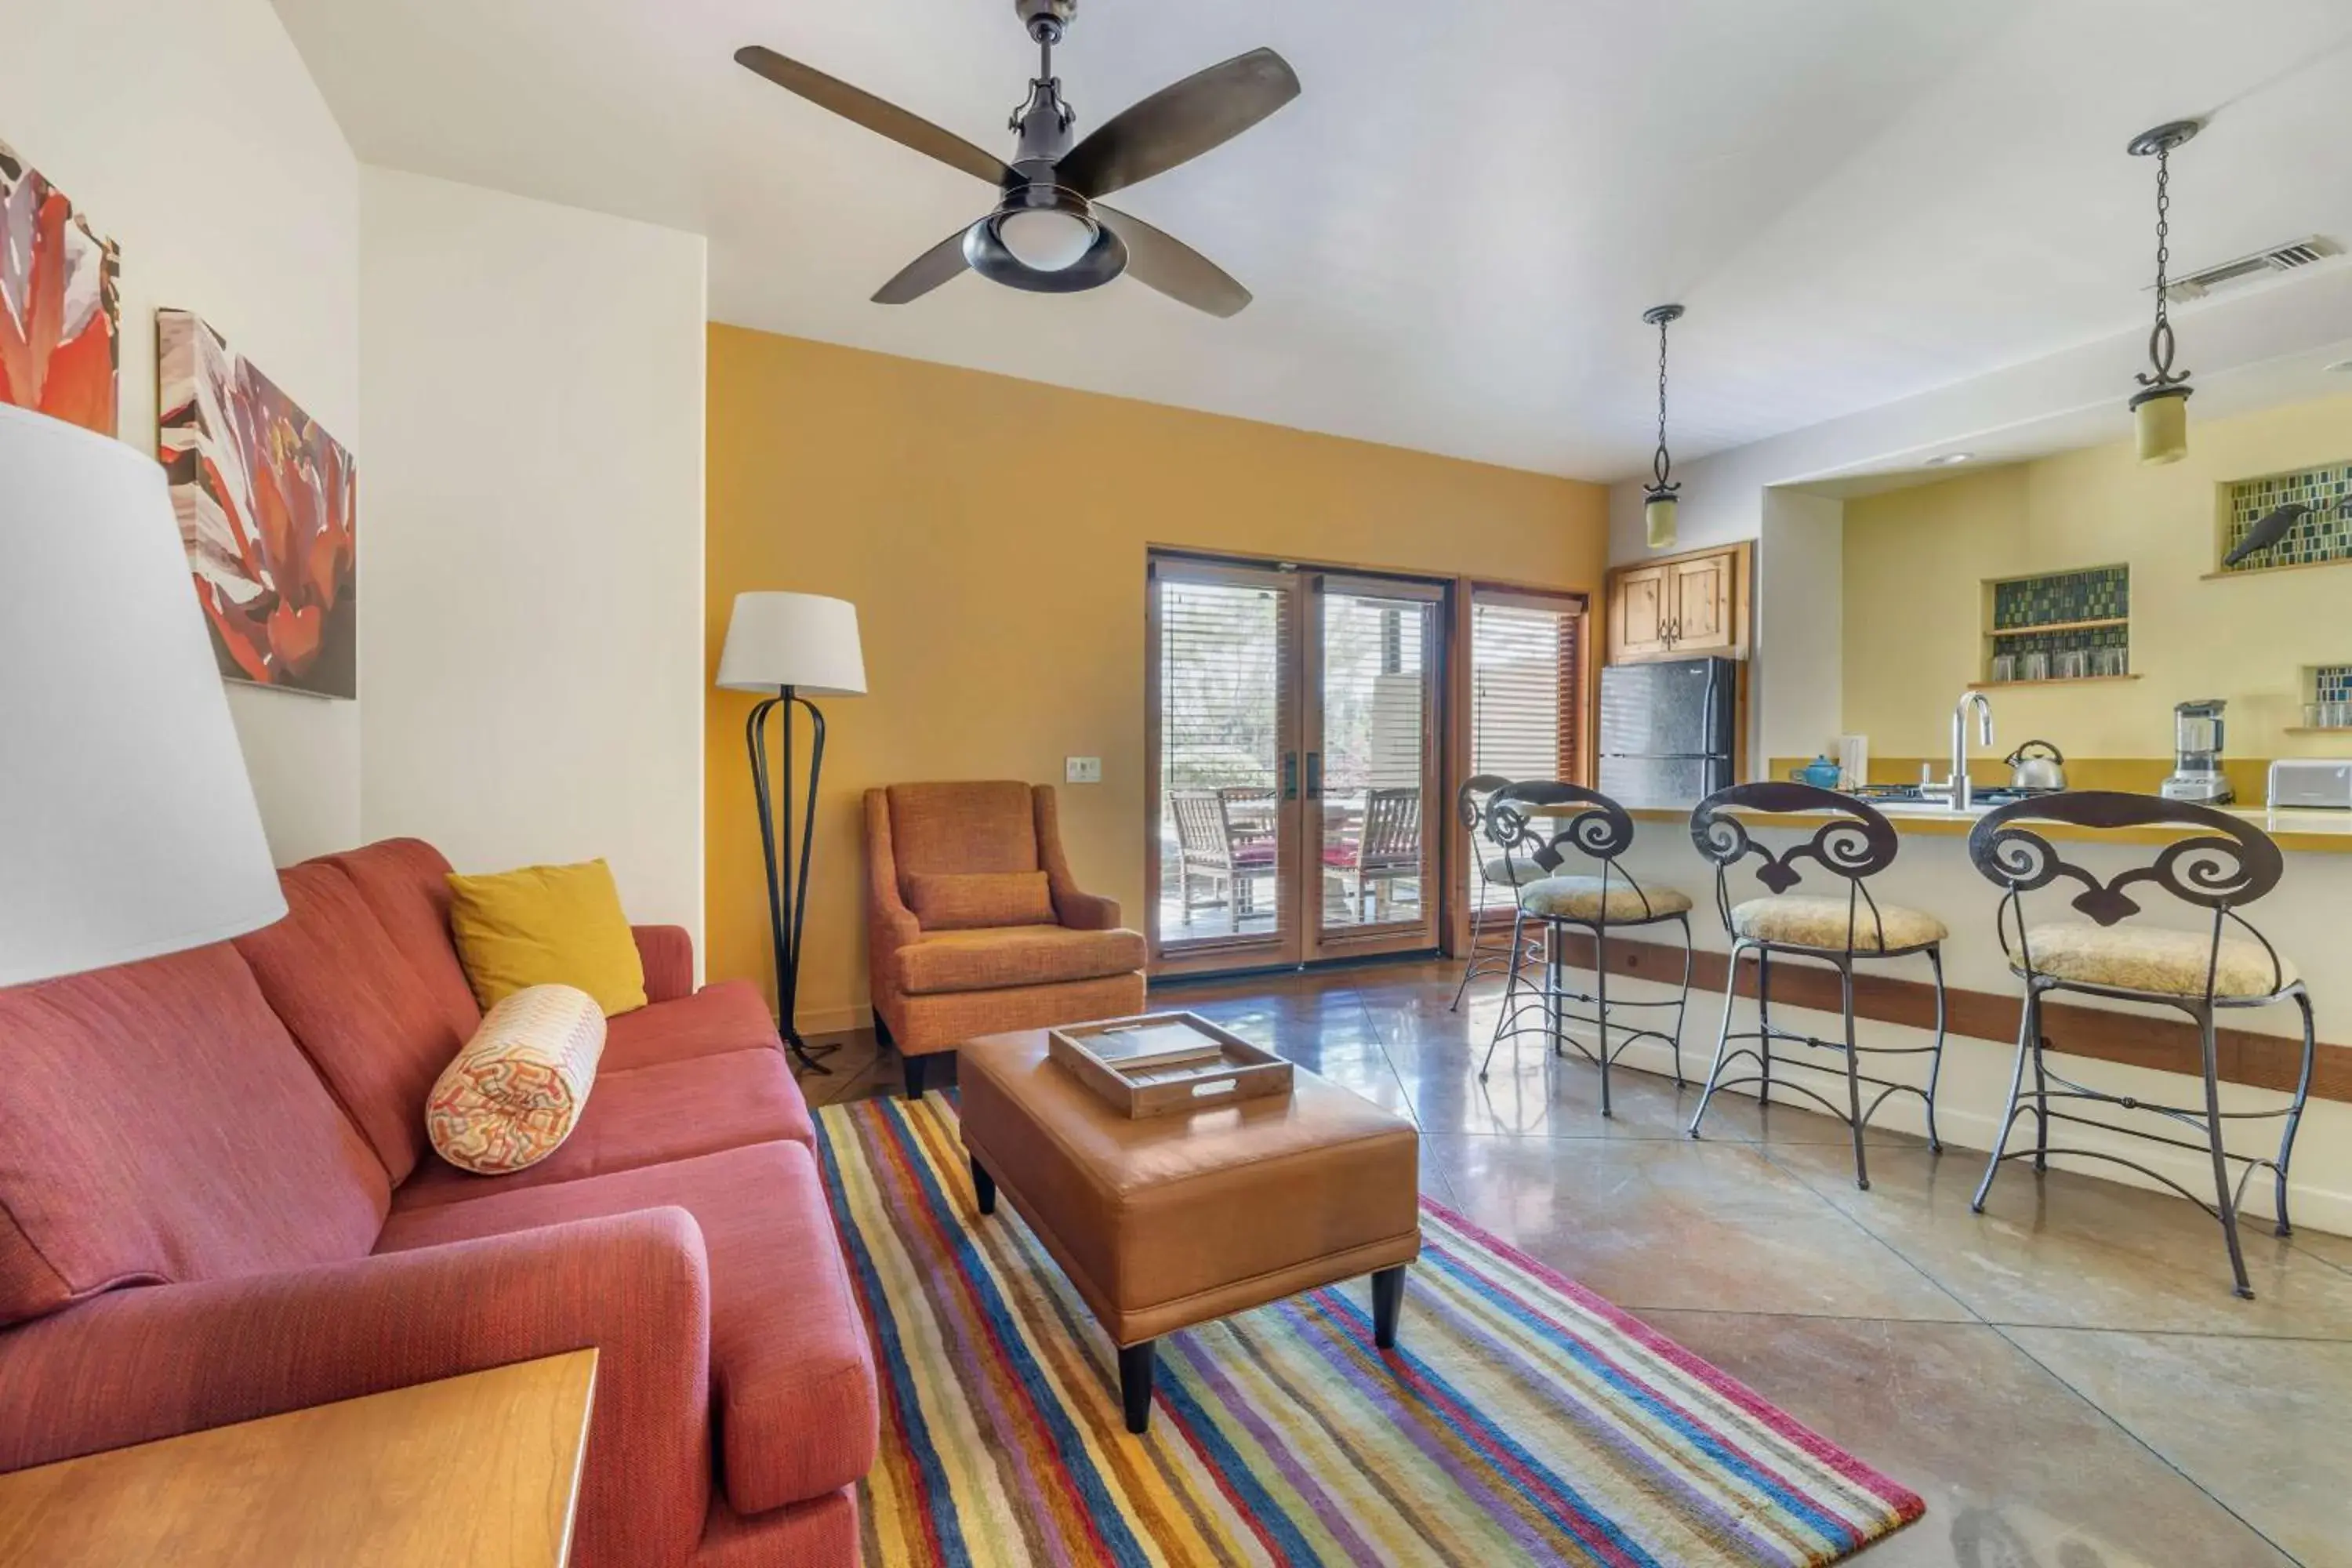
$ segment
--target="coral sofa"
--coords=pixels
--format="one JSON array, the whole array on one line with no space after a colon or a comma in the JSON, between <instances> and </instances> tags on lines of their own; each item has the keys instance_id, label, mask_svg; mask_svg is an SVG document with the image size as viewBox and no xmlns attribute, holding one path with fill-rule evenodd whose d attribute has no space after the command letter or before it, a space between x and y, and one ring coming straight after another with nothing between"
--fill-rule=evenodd
<instances>
[{"instance_id":1,"label":"coral sofa","mask_svg":"<svg viewBox=\"0 0 2352 1568\"><path fill-rule=\"evenodd\" d=\"M920 1098L935 1058L982 1035L1134 1015L1144 1006L1146 948L1140 933L1120 928L1118 902L1078 889L1061 843L1054 788L1010 781L899 784L866 791L870 995L880 1033L902 1053L908 1098ZM1043 879L1045 907L993 917L966 910L965 918L947 927L918 917L916 883L925 877L986 885L1006 879Z\"/></svg>"},{"instance_id":2,"label":"coral sofa","mask_svg":"<svg viewBox=\"0 0 2352 1568\"><path fill-rule=\"evenodd\" d=\"M858 1553L854 1486L873 1460L877 1418L875 1367L821 1184L810 1120L759 994L736 982L693 991L689 940L677 928L638 928L651 1005L613 1019L598 1079L577 1130L554 1156L509 1177L475 1177L441 1163L423 1136L428 1088L480 1016L446 931L446 862L429 845L397 839L285 871L289 918L236 942L0 992L0 1469L8 1469L589 1345L601 1353L572 1561L580 1568L853 1564Z\"/></svg>"}]
</instances>

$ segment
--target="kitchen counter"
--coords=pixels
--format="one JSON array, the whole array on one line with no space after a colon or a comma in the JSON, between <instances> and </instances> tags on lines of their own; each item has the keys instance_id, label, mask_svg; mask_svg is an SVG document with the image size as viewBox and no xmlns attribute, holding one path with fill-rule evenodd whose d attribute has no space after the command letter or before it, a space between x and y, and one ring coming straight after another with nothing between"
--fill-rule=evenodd
<instances>
[{"instance_id":1,"label":"kitchen counter","mask_svg":"<svg viewBox=\"0 0 2352 1568\"><path fill-rule=\"evenodd\" d=\"M2352 812L2223 807L2224 812L2264 831L2285 851L2352 854ZM1965 837L1992 807L1979 805L1963 812L1932 803L1870 801L1903 836ZM2164 844L2196 836L2196 830L2186 826L2155 826L2100 831L2061 823L2038 823L2035 830L2050 839L2129 844ZM1828 811L1778 813L1738 811L1740 819L1766 826L1804 827L1826 821L1839 814ZM1687 824L1691 813L1683 809L1635 807L1629 814L1638 822Z\"/></svg>"}]
</instances>

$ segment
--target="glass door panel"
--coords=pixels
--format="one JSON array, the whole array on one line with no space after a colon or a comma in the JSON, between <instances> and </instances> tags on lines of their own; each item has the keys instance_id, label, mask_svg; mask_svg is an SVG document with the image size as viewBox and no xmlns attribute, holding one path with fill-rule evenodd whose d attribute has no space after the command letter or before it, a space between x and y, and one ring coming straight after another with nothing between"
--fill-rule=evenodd
<instances>
[{"instance_id":1,"label":"glass door panel","mask_svg":"<svg viewBox=\"0 0 2352 1568\"><path fill-rule=\"evenodd\" d=\"M1296 680L1298 578L1270 570L1161 561L1153 563L1150 598L1150 745L1152 949L1164 968L1240 967L1299 961L1301 927L1295 874L1300 791Z\"/></svg>"},{"instance_id":2,"label":"glass door panel","mask_svg":"<svg viewBox=\"0 0 2352 1568\"><path fill-rule=\"evenodd\" d=\"M1311 924L1309 958L1434 946L1437 934L1442 824L1449 818L1438 795L1443 760L1438 721L1440 588L1324 577L1314 585L1303 830L1314 854L1304 878Z\"/></svg>"}]
</instances>

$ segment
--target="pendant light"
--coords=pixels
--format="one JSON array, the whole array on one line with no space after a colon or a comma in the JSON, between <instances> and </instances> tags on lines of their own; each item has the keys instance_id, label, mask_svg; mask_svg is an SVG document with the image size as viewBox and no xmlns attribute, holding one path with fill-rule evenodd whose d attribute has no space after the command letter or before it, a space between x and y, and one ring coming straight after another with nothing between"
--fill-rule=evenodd
<instances>
[{"instance_id":1,"label":"pendant light","mask_svg":"<svg viewBox=\"0 0 2352 1568\"><path fill-rule=\"evenodd\" d=\"M2150 371L2137 374L2142 390L2129 401L2136 419L2138 458L2144 464L2159 465L2178 461L2187 451L2186 401L2192 392L2188 373L2172 371L2176 342L2168 316L2168 161L2170 153L2194 137L2203 126L2199 120L2181 120L2161 125L2135 137L2127 147L2133 156L2157 158L2156 296L2154 326L2149 340Z\"/></svg>"},{"instance_id":2,"label":"pendant light","mask_svg":"<svg viewBox=\"0 0 2352 1568\"><path fill-rule=\"evenodd\" d=\"M1658 405L1658 442L1654 458L1654 483L1646 491L1644 516L1648 547L1658 550L1674 548L1677 539L1677 495L1680 486L1670 480L1671 460L1666 442L1667 391L1667 327L1685 312L1680 304L1665 304L1651 308L1643 314L1643 321L1657 326L1659 340Z\"/></svg>"}]
</instances>

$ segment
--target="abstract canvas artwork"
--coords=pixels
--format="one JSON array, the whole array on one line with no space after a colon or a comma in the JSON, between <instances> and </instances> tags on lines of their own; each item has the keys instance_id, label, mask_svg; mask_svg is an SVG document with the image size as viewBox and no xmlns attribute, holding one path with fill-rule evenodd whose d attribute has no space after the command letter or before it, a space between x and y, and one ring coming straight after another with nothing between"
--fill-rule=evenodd
<instances>
[{"instance_id":1,"label":"abstract canvas artwork","mask_svg":"<svg viewBox=\"0 0 2352 1568\"><path fill-rule=\"evenodd\" d=\"M356 697L356 477L351 454L202 320L184 310L158 311L159 446L192 573L225 677L333 699Z\"/></svg>"},{"instance_id":2,"label":"abstract canvas artwork","mask_svg":"<svg viewBox=\"0 0 2352 1568\"><path fill-rule=\"evenodd\" d=\"M120 336L119 249L110 240L101 240L68 200L9 147L0 142L0 403L26 407L110 436L116 434Z\"/></svg>"}]
</instances>

